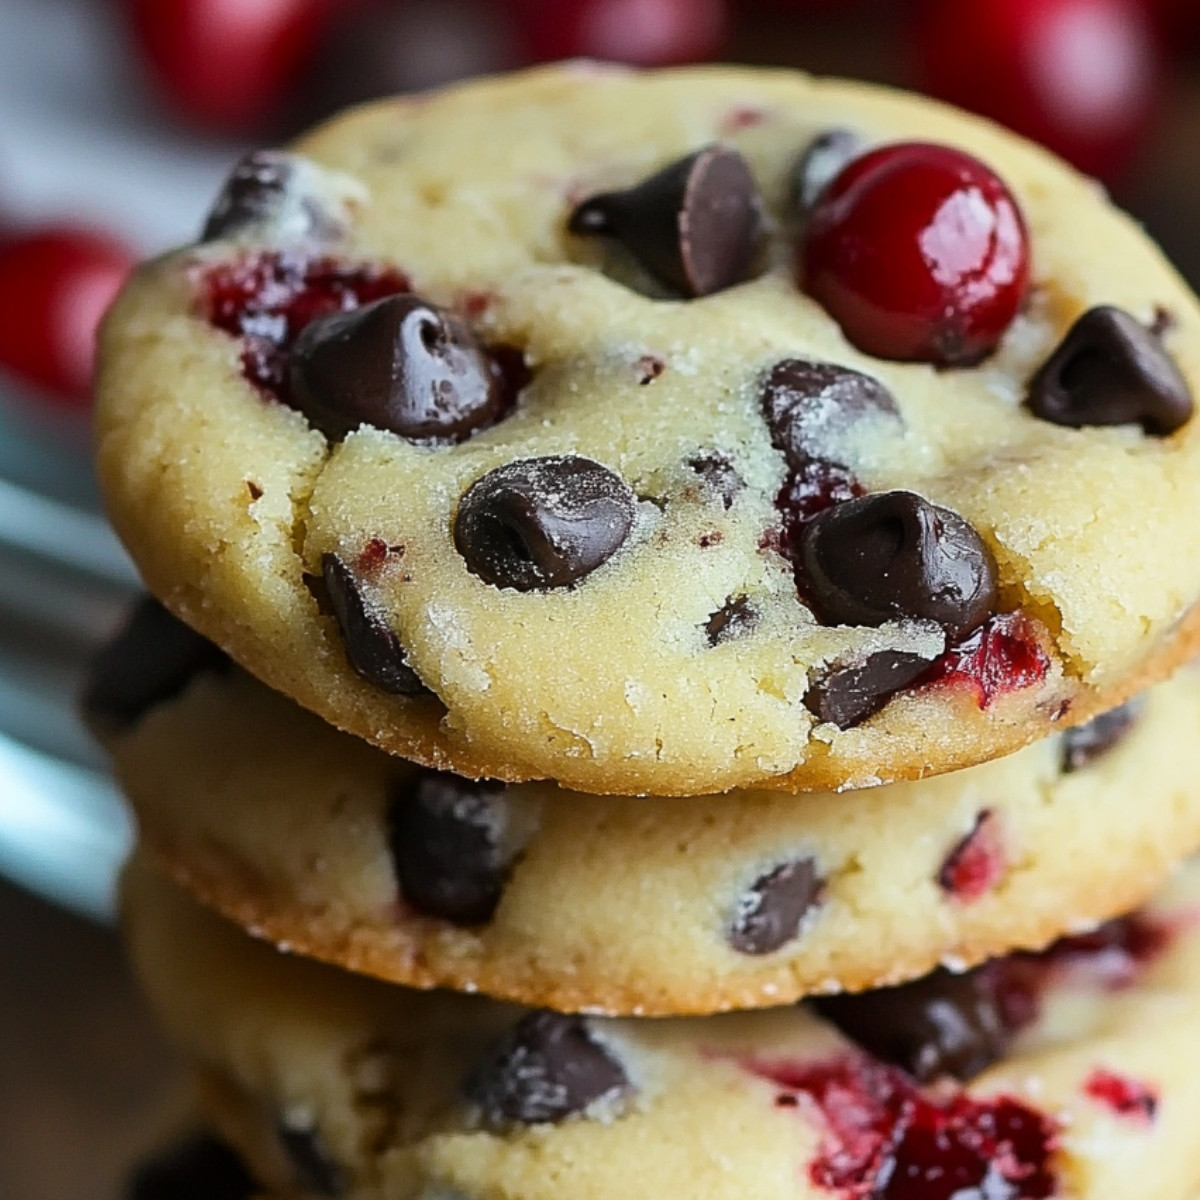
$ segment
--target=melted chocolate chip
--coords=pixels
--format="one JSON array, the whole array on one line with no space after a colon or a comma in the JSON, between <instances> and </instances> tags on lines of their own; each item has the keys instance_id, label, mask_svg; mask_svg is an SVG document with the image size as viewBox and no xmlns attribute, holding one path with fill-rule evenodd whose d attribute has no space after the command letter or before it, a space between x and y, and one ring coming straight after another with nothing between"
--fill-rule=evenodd
<instances>
[{"instance_id":1,"label":"melted chocolate chip","mask_svg":"<svg viewBox=\"0 0 1200 1200\"><path fill-rule=\"evenodd\" d=\"M1067 730L1062 736L1062 769L1064 773L1072 773L1086 767L1113 749L1131 732L1141 712L1142 702L1139 698L1100 715L1084 725Z\"/></svg>"},{"instance_id":2,"label":"melted chocolate chip","mask_svg":"<svg viewBox=\"0 0 1200 1200\"><path fill-rule=\"evenodd\" d=\"M256 1191L255 1184L239 1156L224 1143L207 1134L198 1133L137 1168L126 1191L126 1200L248 1200Z\"/></svg>"},{"instance_id":3,"label":"melted chocolate chip","mask_svg":"<svg viewBox=\"0 0 1200 1200\"><path fill-rule=\"evenodd\" d=\"M1157 336L1121 309L1104 305L1090 310L1080 317L1031 383L1027 404L1037 416L1056 424L1074 428L1139 423L1148 434L1167 436L1190 421L1194 406L1189 384Z\"/></svg>"},{"instance_id":4,"label":"melted chocolate chip","mask_svg":"<svg viewBox=\"0 0 1200 1200\"><path fill-rule=\"evenodd\" d=\"M399 294L355 309L318 318L305 328L295 343L289 366L289 393L293 404L325 435L338 440L365 423L415 441L456 442L503 417L516 397L508 392L506 375L458 317L411 294Z\"/></svg>"},{"instance_id":5,"label":"melted chocolate chip","mask_svg":"<svg viewBox=\"0 0 1200 1200\"><path fill-rule=\"evenodd\" d=\"M870 654L866 658L832 667L812 684L804 698L804 705L823 722L830 722L842 729L854 727L880 711L895 693L914 681L930 667L931 659L903 651L886 650Z\"/></svg>"},{"instance_id":6,"label":"melted chocolate chip","mask_svg":"<svg viewBox=\"0 0 1200 1200\"><path fill-rule=\"evenodd\" d=\"M462 498L454 522L455 545L471 571L494 586L525 591L565 587L575 584L607 561L622 546L632 527L637 502L631 489L611 470L589 459L573 456L553 456L515 461L495 469L476 481Z\"/></svg>"},{"instance_id":7,"label":"melted chocolate chip","mask_svg":"<svg viewBox=\"0 0 1200 1200\"><path fill-rule=\"evenodd\" d=\"M117 731L129 728L157 706L182 693L195 676L205 671L222 670L228 666L228 658L216 647L177 619L155 600L148 597L139 602L114 640L101 650L93 662L82 699L84 714L99 727Z\"/></svg>"},{"instance_id":8,"label":"melted chocolate chip","mask_svg":"<svg viewBox=\"0 0 1200 1200\"><path fill-rule=\"evenodd\" d=\"M940 968L913 983L851 995L823 997L809 1002L820 1014L874 1056L903 1068L922 1083L948 1076L967 1082L1004 1056L1012 1034L1000 998L986 975L974 971L959 975Z\"/></svg>"},{"instance_id":9,"label":"melted chocolate chip","mask_svg":"<svg viewBox=\"0 0 1200 1200\"><path fill-rule=\"evenodd\" d=\"M762 227L761 200L748 164L738 151L714 144L670 166L629 190L595 195L577 207L568 221L571 233L582 236L604 236L618 239L653 277L678 294L693 298L709 295L744 281L750 271Z\"/></svg>"},{"instance_id":10,"label":"melted chocolate chip","mask_svg":"<svg viewBox=\"0 0 1200 1200\"><path fill-rule=\"evenodd\" d=\"M837 445L840 438L857 424L882 418L899 423L900 415L895 399L883 384L870 376L832 364L793 359L778 361L762 383L761 401L774 446L782 452L792 470L799 470L812 460L838 463Z\"/></svg>"},{"instance_id":11,"label":"melted chocolate chip","mask_svg":"<svg viewBox=\"0 0 1200 1200\"><path fill-rule=\"evenodd\" d=\"M738 900L736 916L728 934L728 942L734 950L747 955L764 955L772 953L799 936L804 919L820 902L824 888L814 860L807 858L786 862L760 877Z\"/></svg>"},{"instance_id":12,"label":"melted chocolate chip","mask_svg":"<svg viewBox=\"0 0 1200 1200\"><path fill-rule=\"evenodd\" d=\"M864 152L865 143L858 135L847 129L832 129L817 137L803 152L795 169L794 198L797 209L803 216L810 212L825 189L849 163Z\"/></svg>"},{"instance_id":13,"label":"melted chocolate chip","mask_svg":"<svg viewBox=\"0 0 1200 1200\"><path fill-rule=\"evenodd\" d=\"M332 1157L318 1129L312 1126L291 1124L286 1118L278 1125L278 1135L294 1171L296 1186L303 1194L337 1198L345 1193L347 1185L346 1172Z\"/></svg>"},{"instance_id":14,"label":"melted chocolate chip","mask_svg":"<svg viewBox=\"0 0 1200 1200\"><path fill-rule=\"evenodd\" d=\"M392 798L388 816L390 846L402 896L417 912L465 926L488 922L496 911L514 854L504 842L508 816L504 785L490 782L473 782L448 773L425 771Z\"/></svg>"},{"instance_id":15,"label":"melted chocolate chip","mask_svg":"<svg viewBox=\"0 0 1200 1200\"><path fill-rule=\"evenodd\" d=\"M389 625L386 616L367 596L360 581L337 554L326 554L322 561L325 590L339 625L350 665L363 678L385 692L402 695L426 695L429 691L411 667L398 637Z\"/></svg>"},{"instance_id":16,"label":"melted chocolate chip","mask_svg":"<svg viewBox=\"0 0 1200 1200\"><path fill-rule=\"evenodd\" d=\"M484 1124L495 1129L514 1122L525 1124L554 1123L581 1112L599 1100L619 1094L630 1086L624 1069L607 1048L595 1038L587 1022L581 1017L541 1011L528 1014L487 1055L465 1084L466 1098L478 1107Z\"/></svg>"},{"instance_id":17,"label":"melted chocolate chip","mask_svg":"<svg viewBox=\"0 0 1200 1200\"><path fill-rule=\"evenodd\" d=\"M700 477L707 489L720 498L726 511L730 508L737 497L745 487L744 481L731 460L725 455L716 451L708 451L697 455L687 461L686 465Z\"/></svg>"},{"instance_id":18,"label":"melted chocolate chip","mask_svg":"<svg viewBox=\"0 0 1200 1200\"><path fill-rule=\"evenodd\" d=\"M760 618L758 610L745 595L731 598L718 610L711 615L704 627L710 646L716 646L735 639L753 630Z\"/></svg>"},{"instance_id":19,"label":"melted chocolate chip","mask_svg":"<svg viewBox=\"0 0 1200 1200\"><path fill-rule=\"evenodd\" d=\"M910 492L898 491L863 496L832 507L809 520L801 534L802 564L810 600L826 623L875 626L900 618L934 621L944 627L950 641L957 641L986 620L996 600L996 568L990 552L974 529L961 517Z\"/></svg>"},{"instance_id":20,"label":"melted chocolate chip","mask_svg":"<svg viewBox=\"0 0 1200 1200\"><path fill-rule=\"evenodd\" d=\"M327 211L316 196L304 193L301 186L299 160L293 155L281 151L261 150L246 155L236 164L213 205L202 230L201 241L210 242L257 232L281 231L292 237L330 240L342 232L341 223Z\"/></svg>"}]
</instances>

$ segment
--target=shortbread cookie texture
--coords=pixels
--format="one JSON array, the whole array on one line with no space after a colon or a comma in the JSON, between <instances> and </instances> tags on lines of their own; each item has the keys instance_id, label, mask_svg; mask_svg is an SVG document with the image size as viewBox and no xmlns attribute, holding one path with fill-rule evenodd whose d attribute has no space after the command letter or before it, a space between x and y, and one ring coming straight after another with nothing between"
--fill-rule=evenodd
<instances>
[{"instance_id":1,"label":"shortbread cookie texture","mask_svg":"<svg viewBox=\"0 0 1200 1200\"><path fill-rule=\"evenodd\" d=\"M281 152L251 156L233 176L199 243L146 266L106 323L99 390L99 467L111 514L151 587L169 607L275 688L383 749L477 778L552 779L583 792L688 795L739 787L844 788L931 775L993 758L1120 703L1189 654L1200 629L1200 439L1190 391L1200 374L1200 310L1154 246L1087 181L1003 131L914 97L783 73L723 69L657 74L565 66L357 110Z\"/></svg>"},{"instance_id":2,"label":"shortbread cookie texture","mask_svg":"<svg viewBox=\"0 0 1200 1200\"><path fill-rule=\"evenodd\" d=\"M756 1013L657 1021L609 1020L518 1009L477 997L407 991L278 954L196 906L142 867L128 880L126 913L133 960L159 1016L200 1075L209 1112L267 1184L308 1195L397 1200L607 1200L654 1193L708 1200L959 1199L970 1196L1031 1200L1070 1196L1079 1200L1181 1200L1194 1195L1200 1175L1200 1148L1194 1134L1200 1091L1193 1053L1200 1030L1200 878L1192 867L1149 908L1039 955L1001 959L965 976L941 972L904 988Z\"/></svg>"},{"instance_id":3,"label":"shortbread cookie texture","mask_svg":"<svg viewBox=\"0 0 1200 1200\"><path fill-rule=\"evenodd\" d=\"M815 992L874 987L913 978L942 962L963 966L1014 948L1030 948L1140 904L1184 856L1200 846L1200 732L1200 674L1190 667L1130 705L996 762L934 779L843 795L743 792L704 798L620 798L571 794L548 785L506 785L413 768L331 728L229 665L200 673L177 698L148 708L130 725L130 703L99 674L90 709L137 814L143 840L170 875L243 926L299 952L413 987L451 987L571 1011L676 1015L775 1005ZM201 658L172 640L140 682L141 694L160 694L156 679L178 680L178 664ZM136 649L144 616L131 626L129 658L146 664L152 656ZM114 679L124 678L116 651L105 656Z\"/></svg>"}]
</instances>

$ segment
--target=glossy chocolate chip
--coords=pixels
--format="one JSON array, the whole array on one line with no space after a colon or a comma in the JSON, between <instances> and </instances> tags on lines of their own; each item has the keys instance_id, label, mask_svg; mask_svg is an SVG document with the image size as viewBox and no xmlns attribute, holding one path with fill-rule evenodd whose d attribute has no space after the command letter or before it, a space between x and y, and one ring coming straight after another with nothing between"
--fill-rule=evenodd
<instances>
[{"instance_id":1,"label":"glossy chocolate chip","mask_svg":"<svg viewBox=\"0 0 1200 1200\"><path fill-rule=\"evenodd\" d=\"M794 201L801 215L807 215L826 188L847 165L865 151L865 143L860 136L847 129L831 129L820 135L806 147L797 164L794 176Z\"/></svg>"},{"instance_id":2,"label":"glossy chocolate chip","mask_svg":"<svg viewBox=\"0 0 1200 1200\"><path fill-rule=\"evenodd\" d=\"M1031 383L1028 404L1036 415L1055 424L1074 427L1140 424L1148 434L1167 436L1190 421L1194 406L1190 386L1156 334L1119 308L1104 306L1089 310L1080 317Z\"/></svg>"},{"instance_id":3,"label":"glossy chocolate chip","mask_svg":"<svg viewBox=\"0 0 1200 1200\"><path fill-rule=\"evenodd\" d=\"M628 1089L630 1083L621 1064L593 1034L585 1018L541 1011L526 1015L509 1034L494 1045L464 1085L467 1099L479 1108L482 1121L491 1128L501 1128L511 1123L531 1124L556 1123L581 1112L603 1098L614 1097Z\"/></svg>"},{"instance_id":4,"label":"glossy chocolate chip","mask_svg":"<svg viewBox=\"0 0 1200 1200\"><path fill-rule=\"evenodd\" d=\"M93 662L81 701L84 713L98 728L117 732L133 726L152 709L181 693L196 676L206 671L227 669L229 659L216 647L176 618L155 600L147 596L135 606L117 637L101 650Z\"/></svg>"},{"instance_id":5,"label":"glossy chocolate chip","mask_svg":"<svg viewBox=\"0 0 1200 1200\"><path fill-rule=\"evenodd\" d=\"M967 1082L1005 1055L1012 1032L1005 1019L1003 1005L987 975L979 972L956 974L940 968L913 983L856 994L825 997L808 1001L822 1016L874 1056L901 1067L923 1083L947 1076Z\"/></svg>"},{"instance_id":6,"label":"glossy chocolate chip","mask_svg":"<svg viewBox=\"0 0 1200 1200\"><path fill-rule=\"evenodd\" d=\"M197 1133L136 1168L125 1195L127 1200L247 1200L256 1193L256 1186L240 1157L224 1143L206 1133Z\"/></svg>"},{"instance_id":7,"label":"glossy chocolate chip","mask_svg":"<svg viewBox=\"0 0 1200 1200\"><path fill-rule=\"evenodd\" d=\"M508 811L504 787L499 783L470 781L449 773L425 771L399 789L391 801L388 818L390 846L403 899L420 913L466 926L488 922L496 911L514 854L507 842Z\"/></svg>"},{"instance_id":8,"label":"glossy chocolate chip","mask_svg":"<svg viewBox=\"0 0 1200 1200\"><path fill-rule=\"evenodd\" d=\"M882 419L900 425L900 413L894 397L881 382L867 375L834 364L786 358L774 365L761 384L761 403L775 447L780 450L793 470L799 470L812 460L839 462L838 445L840 439L857 425Z\"/></svg>"},{"instance_id":9,"label":"glossy chocolate chip","mask_svg":"<svg viewBox=\"0 0 1200 1200\"><path fill-rule=\"evenodd\" d=\"M303 1194L325 1197L340 1197L345 1193L347 1186L346 1172L331 1155L319 1130L310 1124L300 1124L285 1117L278 1126L278 1134L294 1173L296 1186Z\"/></svg>"},{"instance_id":10,"label":"glossy chocolate chip","mask_svg":"<svg viewBox=\"0 0 1200 1200\"><path fill-rule=\"evenodd\" d=\"M854 727L880 711L894 694L914 681L930 667L931 659L907 652L887 650L874 653L860 660L834 666L818 677L804 698L804 705L823 722L829 722L843 729Z\"/></svg>"},{"instance_id":11,"label":"glossy chocolate chip","mask_svg":"<svg viewBox=\"0 0 1200 1200\"><path fill-rule=\"evenodd\" d=\"M1143 704L1140 697L1101 715L1086 724L1068 730L1062 735L1061 748L1063 773L1071 773L1083 769L1116 747L1132 730L1140 715Z\"/></svg>"},{"instance_id":12,"label":"glossy chocolate chip","mask_svg":"<svg viewBox=\"0 0 1200 1200\"><path fill-rule=\"evenodd\" d=\"M322 561L324 583L329 601L340 628L348 660L355 671L374 686L390 694L409 695L427 694L429 690L411 667L399 638L389 625L386 615L367 595L361 582L347 564L337 554L326 554Z\"/></svg>"},{"instance_id":13,"label":"glossy chocolate chip","mask_svg":"<svg viewBox=\"0 0 1200 1200\"><path fill-rule=\"evenodd\" d=\"M799 936L804 919L821 901L824 885L813 859L806 858L786 862L760 877L738 900L735 917L728 933L728 941L733 949L747 955L765 955L774 952Z\"/></svg>"},{"instance_id":14,"label":"glossy chocolate chip","mask_svg":"<svg viewBox=\"0 0 1200 1200\"><path fill-rule=\"evenodd\" d=\"M833 624L878 626L890 620L906 618L933 621L945 628L949 641L956 641L980 625L991 614L996 598L996 570L992 555L975 530L963 518L908 491L870 494L844 502L811 518L801 533L802 564L809 598L823 621Z\"/></svg>"},{"instance_id":15,"label":"glossy chocolate chip","mask_svg":"<svg viewBox=\"0 0 1200 1200\"><path fill-rule=\"evenodd\" d=\"M715 451L709 451L696 455L687 461L687 466L701 478L706 489L721 499L724 508L728 510L745 486L744 481L731 459L722 453Z\"/></svg>"},{"instance_id":16,"label":"glossy chocolate chip","mask_svg":"<svg viewBox=\"0 0 1200 1200\"><path fill-rule=\"evenodd\" d=\"M629 190L596 195L579 205L568 220L571 233L582 236L604 236L618 239L653 277L676 293L691 298L709 295L744 281L751 269L763 225L760 194L745 158L735 150L714 144L672 165Z\"/></svg>"},{"instance_id":17,"label":"glossy chocolate chip","mask_svg":"<svg viewBox=\"0 0 1200 1200\"><path fill-rule=\"evenodd\" d=\"M611 470L589 459L573 456L553 456L515 461L495 469L476 481L462 498L454 522L455 545L471 571L494 586L525 591L566 587L582 580L614 555L630 534L637 504L632 490Z\"/></svg>"},{"instance_id":18,"label":"glossy chocolate chip","mask_svg":"<svg viewBox=\"0 0 1200 1200\"><path fill-rule=\"evenodd\" d=\"M718 610L711 615L705 626L705 630L710 646L716 646L735 639L753 630L760 618L758 610L745 595L731 598Z\"/></svg>"},{"instance_id":19,"label":"glossy chocolate chip","mask_svg":"<svg viewBox=\"0 0 1200 1200\"><path fill-rule=\"evenodd\" d=\"M347 312L340 312L311 321L297 339L289 362L289 393L292 404L329 438L338 439L365 424L420 442L456 442L503 417L515 400L506 387L506 374L480 344L462 319L411 294L398 294Z\"/></svg>"},{"instance_id":20,"label":"glossy chocolate chip","mask_svg":"<svg viewBox=\"0 0 1200 1200\"><path fill-rule=\"evenodd\" d=\"M342 223L327 210L312 190L303 186L304 167L296 156L280 151L260 150L246 155L237 163L224 184L204 224L200 240L208 242L259 232L301 239L328 240L342 233ZM308 163L308 171L315 174L316 168Z\"/></svg>"}]
</instances>

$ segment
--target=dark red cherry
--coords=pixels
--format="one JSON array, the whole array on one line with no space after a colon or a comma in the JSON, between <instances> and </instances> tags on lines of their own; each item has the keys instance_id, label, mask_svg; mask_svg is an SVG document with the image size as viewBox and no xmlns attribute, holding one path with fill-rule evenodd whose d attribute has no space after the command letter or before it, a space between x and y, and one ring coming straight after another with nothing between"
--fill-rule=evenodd
<instances>
[{"instance_id":1,"label":"dark red cherry","mask_svg":"<svg viewBox=\"0 0 1200 1200\"><path fill-rule=\"evenodd\" d=\"M879 358L960 366L978 362L994 349L1021 308L1029 286L1029 239L1021 211L1005 184L984 164L958 149L925 143L898 143L879 148L851 162L820 195L800 247L798 267L802 286L836 318L846 337L860 349Z\"/></svg>"}]
</instances>

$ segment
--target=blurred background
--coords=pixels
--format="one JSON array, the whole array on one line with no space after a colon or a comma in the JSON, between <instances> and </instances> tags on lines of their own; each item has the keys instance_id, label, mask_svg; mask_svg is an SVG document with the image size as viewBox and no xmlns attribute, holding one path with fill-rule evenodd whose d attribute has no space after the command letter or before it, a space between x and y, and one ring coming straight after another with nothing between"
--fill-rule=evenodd
<instances>
[{"instance_id":1,"label":"blurred background","mask_svg":"<svg viewBox=\"0 0 1200 1200\"><path fill-rule=\"evenodd\" d=\"M75 700L86 663L136 590L135 577L98 510L87 458L89 383L95 325L134 262L192 237L230 162L248 146L277 142L348 103L538 61L584 55L652 66L715 59L776 64L915 87L982 113L1046 144L1098 178L1145 223L1195 285L1200 279L1200 4L1195 0L377 0L0 0L0 1197L27 1200L134 1200L123 1180L139 1154L186 1121L186 1100L171 1062L124 977L110 919L113 877L131 834L100 755L75 717Z\"/></svg>"}]
</instances>

